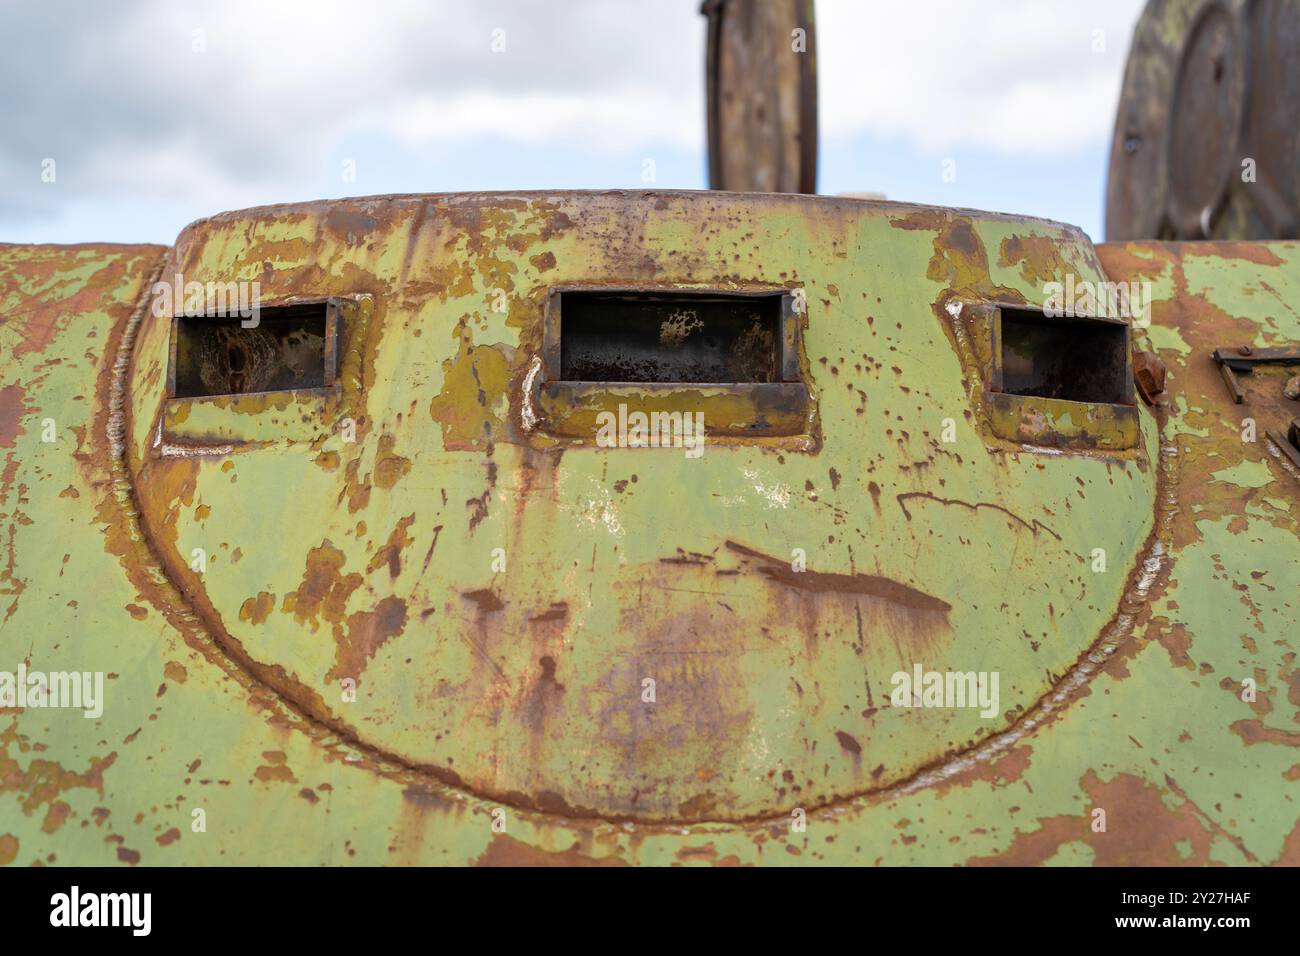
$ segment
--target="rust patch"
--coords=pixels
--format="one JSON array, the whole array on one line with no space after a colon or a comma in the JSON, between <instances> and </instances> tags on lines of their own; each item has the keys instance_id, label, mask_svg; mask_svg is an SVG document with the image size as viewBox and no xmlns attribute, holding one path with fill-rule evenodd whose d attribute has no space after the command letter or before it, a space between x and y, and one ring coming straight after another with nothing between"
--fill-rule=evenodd
<instances>
[{"instance_id":1,"label":"rust patch","mask_svg":"<svg viewBox=\"0 0 1300 956\"><path fill-rule=\"evenodd\" d=\"M927 278L947 284L949 294L958 294L1024 304L1024 295L1009 287L994 286L990 278L987 252L970 218L959 216L940 209L921 209L900 218L890 220L890 226L900 229L935 232L932 256L927 267ZM935 305L936 314L940 313L946 294Z\"/></svg>"},{"instance_id":2,"label":"rust patch","mask_svg":"<svg viewBox=\"0 0 1300 956\"><path fill-rule=\"evenodd\" d=\"M19 848L19 840L11 834L0 835L0 866L11 864L16 859Z\"/></svg>"},{"instance_id":3,"label":"rust patch","mask_svg":"<svg viewBox=\"0 0 1300 956\"><path fill-rule=\"evenodd\" d=\"M473 863L477 866L545 867L566 866L596 867L627 866L627 862L614 858L595 859L584 854L577 843L566 851L549 851L535 847L504 834L496 834L487 848Z\"/></svg>"},{"instance_id":4,"label":"rust patch","mask_svg":"<svg viewBox=\"0 0 1300 956\"><path fill-rule=\"evenodd\" d=\"M345 484L339 495L340 502L345 495L348 500L347 508L350 514L360 511L368 506L371 489L369 482L370 475L368 473L364 480L359 480L360 458L355 458L347 463L345 470Z\"/></svg>"},{"instance_id":5,"label":"rust patch","mask_svg":"<svg viewBox=\"0 0 1300 956\"><path fill-rule=\"evenodd\" d=\"M336 235L349 245L359 244L363 238L379 226L379 221L363 210L340 206L332 206L321 222L322 228Z\"/></svg>"},{"instance_id":6,"label":"rust patch","mask_svg":"<svg viewBox=\"0 0 1300 956\"><path fill-rule=\"evenodd\" d=\"M354 613L348 617L346 632L340 636L336 628L336 649L335 664L326 677L326 681L350 677L360 682L361 673L378 650L386 641L402 632L407 622L407 607L404 600L390 595L381 600L374 610Z\"/></svg>"},{"instance_id":7,"label":"rust patch","mask_svg":"<svg viewBox=\"0 0 1300 956\"><path fill-rule=\"evenodd\" d=\"M1058 241L1052 237L1032 234L1028 236L1013 235L1004 239L1001 244L998 265L1002 267L1021 265L1020 275L1027 283L1040 284L1051 282L1064 282L1066 274L1072 272L1060 255Z\"/></svg>"},{"instance_id":8,"label":"rust patch","mask_svg":"<svg viewBox=\"0 0 1300 956\"><path fill-rule=\"evenodd\" d=\"M72 326L78 316L100 310L135 272L140 256L162 255L164 247L144 245L131 247L120 247L122 254L106 261L71 295L48 295L44 289L32 295L22 295L6 317L16 316L21 320L12 324L20 340L11 355L16 360L24 355L45 352L58 337ZM39 264L33 263L32 275L42 274L46 280L62 280L62 271L53 259ZM88 244L80 248L106 250L111 246Z\"/></svg>"},{"instance_id":9,"label":"rust patch","mask_svg":"<svg viewBox=\"0 0 1300 956\"><path fill-rule=\"evenodd\" d=\"M82 788L93 789L103 798L103 774L117 759L116 751L103 758L91 758L88 769L80 773L66 770L56 762L41 758L32 758L24 770L9 752L11 745L16 745L20 752L27 752L32 749L29 739L17 732L17 720L13 720L7 729L0 734L0 793L18 794L24 814L30 815L43 804L47 809L47 823L52 812L57 819L59 813L53 810L59 796L70 790Z\"/></svg>"},{"instance_id":10,"label":"rust patch","mask_svg":"<svg viewBox=\"0 0 1300 956\"><path fill-rule=\"evenodd\" d=\"M1178 259L1160 243L1145 242L1140 244L1124 244L1108 243L1096 249L1109 278L1119 280L1126 280L1136 278L1157 279ZM1139 250L1152 254L1148 256L1138 254Z\"/></svg>"},{"instance_id":11,"label":"rust patch","mask_svg":"<svg viewBox=\"0 0 1300 956\"><path fill-rule=\"evenodd\" d=\"M382 488L390 489L411 469L411 463L408 459L398 455L393 450L396 439L392 435L385 434L380 437L378 450L374 467L374 483Z\"/></svg>"},{"instance_id":12,"label":"rust patch","mask_svg":"<svg viewBox=\"0 0 1300 956\"><path fill-rule=\"evenodd\" d=\"M1167 627L1161 627L1155 634L1156 639L1167 652L1170 658L1171 664L1176 667L1192 667L1193 663L1188 652L1192 643L1191 638L1183 624L1172 624Z\"/></svg>"},{"instance_id":13,"label":"rust patch","mask_svg":"<svg viewBox=\"0 0 1300 956\"><path fill-rule=\"evenodd\" d=\"M1272 865L1279 866L1300 867L1300 821L1298 821L1289 834L1284 842L1283 848L1277 859L1273 861Z\"/></svg>"},{"instance_id":14,"label":"rust patch","mask_svg":"<svg viewBox=\"0 0 1300 956\"><path fill-rule=\"evenodd\" d=\"M719 801L718 796L711 791L704 791L679 804L677 811L679 818L690 820L707 818L715 812Z\"/></svg>"},{"instance_id":15,"label":"rust patch","mask_svg":"<svg viewBox=\"0 0 1300 956\"><path fill-rule=\"evenodd\" d=\"M14 447L17 437L26 433L20 422L22 418L34 410L25 405L25 391L21 386L14 384L0 388L0 447Z\"/></svg>"},{"instance_id":16,"label":"rust patch","mask_svg":"<svg viewBox=\"0 0 1300 956\"><path fill-rule=\"evenodd\" d=\"M296 778L286 763L286 755L280 751L265 751L262 755L267 763L258 767L255 772L255 777L259 780L265 782L274 782L297 783Z\"/></svg>"},{"instance_id":17,"label":"rust patch","mask_svg":"<svg viewBox=\"0 0 1300 956\"><path fill-rule=\"evenodd\" d=\"M861 754L862 748L859 742L851 735L843 731L836 731L836 737L842 749L856 757Z\"/></svg>"},{"instance_id":18,"label":"rust patch","mask_svg":"<svg viewBox=\"0 0 1300 956\"><path fill-rule=\"evenodd\" d=\"M477 450L487 448L504 425L497 411L498 405L504 401L509 380L509 368L505 356L496 347L472 345L463 337L457 357L443 362L444 378L442 390L430 403L430 416L441 426L443 446L445 450Z\"/></svg>"},{"instance_id":19,"label":"rust patch","mask_svg":"<svg viewBox=\"0 0 1300 956\"><path fill-rule=\"evenodd\" d=\"M151 518L150 524L164 551L176 552L177 532L176 524L181 505L188 507L194 504L194 495L200 464L196 459L181 457L149 460L142 470L141 480L134 482L134 489L139 498L141 514Z\"/></svg>"},{"instance_id":20,"label":"rust patch","mask_svg":"<svg viewBox=\"0 0 1300 956\"><path fill-rule=\"evenodd\" d=\"M1184 255L1198 255L1221 259L1237 259L1268 267L1275 267L1285 265L1285 261L1279 257L1262 242L1234 241L1197 241L1184 243L1180 247Z\"/></svg>"},{"instance_id":21,"label":"rust patch","mask_svg":"<svg viewBox=\"0 0 1300 956\"><path fill-rule=\"evenodd\" d=\"M505 606L498 595L490 589L480 589L463 593L462 597L474 602L481 611L490 613L502 610Z\"/></svg>"},{"instance_id":22,"label":"rust patch","mask_svg":"<svg viewBox=\"0 0 1300 956\"><path fill-rule=\"evenodd\" d=\"M1230 727L1231 731L1242 739L1246 745L1262 744L1274 744L1295 747L1300 747L1300 731L1291 731L1267 727L1259 719L1244 719L1234 722Z\"/></svg>"},{"instance_id":23,"label":"rust patch","mask_svg":"<svg viewBox=\"0 0 1300 956\"><path fill-rule=\"evenodd\" d=\"M1092 769L1079 781L1088 798L1078 814L1043 818L1035 830L1017 833L1006 851L990 856L972 858L967 865L978 866L997 865L1034 866L1044 864L1066 843L1081 842L1092 848L1097 866L1141 866L1204 865L1210 862L1209 854L1216 829L1188 799L1172 810L1164 804L1160 788L1130 774L1119 774L1104 784ZM1090 810L1095 807L1106 809L1107 832L1092 831ZM1190 845L1189 855L1181 856L1176 845L1182 841Z\"/></svg>"},{"instance_id":24,"label":"rust patch","mask_svg":"<svg viewBox=\"0 0 1300 956\"><path fill-rule=\"evenodd\" d=\"M308 553L303 580L297 590L286 595L282 602L281 611L293 614L299 623L311 622L313 631L317 630L321 616L328 621L337 623L342 621L349 596L364 582L362 576L355 572L342 576L341 570L346 562L346 556L327 539Z\"/></svg>"},{"instance_id":25,"label":"rust patch","mask_svg":"<svg viewBox=\"0 0 1300 956\"><path fill-rule=\"evenodd\" d=\"M60 829L71 813L71 806L63 801L54 801L49 807L41 826L42 832L50 835Z\"/></svg>"},{"instance_id":26,"label":"rust patch","mask_svg":"<svg viewBox=\"0 0 1300 956\"><path fill-rule=\"evenodd\" d=\"M401 570L401 552L412 542L408 532L415 519L414 512L399 520L398 524L390 535L386 544L374 553L367 567L367 573L372 572L386 564L391 578L397 578Z\"/></svg>"},{"instance_id":27,"label":"rust patch","mask_svg":"<svg viewBox=\"0 0 1300 956\"><path fill-rule=\"evenodd\" d=\"M263 590L255 596L245 600L241 606L239 614L239 619L255 625L261 624L267 619L274 608L275 595Z\"/></svg>"},{"instance_id":28,"label":"rust patch","mask_svg":"<svg viewBox=\"0 0 1300 956\"><path fill-rule=\"evenodd\" d=\"M555 602L550 605L548 610L530 618L530 622L535 623L557 622L566 620L568 613L568 607L566 602Z\"/></svg>"},{"instance_id":29,"label":"rust patch","mask_svg":"<svg viewBox=\"0 0 1300 956\"><path fill-rule=\"evenodd\" d=\"M183 684L187 681L188 675L186 668L178 662L168 661L164 666L164 677L179 684Z\"/></svg>"}]
</instances>

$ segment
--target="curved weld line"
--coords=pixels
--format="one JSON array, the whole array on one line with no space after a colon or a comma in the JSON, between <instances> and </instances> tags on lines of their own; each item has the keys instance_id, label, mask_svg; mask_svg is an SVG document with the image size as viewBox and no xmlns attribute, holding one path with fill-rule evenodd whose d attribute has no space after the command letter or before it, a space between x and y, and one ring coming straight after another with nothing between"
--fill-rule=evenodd
<instances>
[{"instance_id":1,"label":"curved weld line","mask_svg":"<svg viewBox=\"0 0 1300 956\"><path fill-rule=\"evenodd\" d=\"M1167 496L1175 481L1177 450L1175 446L1161 446L1156 488L1156 518L1139 562L1129 574L1119 608L1098 638L1054 687L1006 730L987 738L964 752L945 758L919 770L906 779L879 789L832 801L820 809L868 798L875 802L906 795L944 782L1004 754L1023 739L1061 714L1111 656L1132 637L1138 614L1145 607L1152 589L1167 570L1169 542L1172 538L1172 522L1177 510Z\"/></svg>"},{"instance_id":2,"label":"curved weld line","mask_svg":"<svg viewBox=\"0 0 1300 956\"><path fill-rule=\"evenodd\" d=\"M446 781L442 768L421 766L384 752L362 740L348 727L313 713L284 690L257 673L256 668L270 669L230 646L195 609L167 572L157 545L143 524L132 477L126 460L128 419L127 406L128 379L139 329L152 297L152 288L161 273L166 259L165 252L151 275L125 325L110 373L108 413L105 420L105 432L109 445L113 495L125 523L129 525L134 539L142 543L153 565L139 569L169 598L165 605L155 595L145 595L183 636L187 631L202 640L215 655L207 657L248 691L269 690L290 714L301 718L297 726L307 732L313 740L328 748L332 737L338 746L351 749L371 762L361 766L388 777L415 777L422 786L435 785L449 802L486 798ZM344 761L356 767L361 762L349 754ZM129 565L131 559L125 555L120 559Z\"/></svg>"}]
</instances>

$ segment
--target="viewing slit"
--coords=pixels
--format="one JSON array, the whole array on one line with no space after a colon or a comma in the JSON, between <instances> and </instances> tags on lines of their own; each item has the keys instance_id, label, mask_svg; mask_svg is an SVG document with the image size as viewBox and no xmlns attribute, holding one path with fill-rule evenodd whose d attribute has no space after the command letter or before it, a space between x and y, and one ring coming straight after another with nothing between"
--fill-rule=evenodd
<instances>
[{"instance_id":1,"label":"viewing slit","mask_svg":"<svg viewBox=\"0 0 1300 956\"><path fill-rule=\"evenodd\" d=\"M1047 318L1035 310L1003 307L1001 311L998 360L1001 374L1001 391L1008 394L1092 403L1131 404L1128 360L1129 344L1128 327L1125 323L1087 318Z\"/></svg>"},{"instance_id":2,"label":"viewing slit","mask_svg":"<svg viewBox=\"0 0 1300 956\"><path fill-rule=\"evenodd\" d=\"M560 380L589 382L723 384L746 383L774 383L783 381L783 316L788 295L781 292L756 295L682 292L566 291L560 293L559 356Z\"/></svg>"},{"instance_id":3,"label":"viewing slit","mask_svg":"<svg viewBox=\"0 0 1300 956\"><path fill-rule=\"evenodd\" d=\"M335 339L333 324L330 320L330 303L323 302L260 308L257 326L244 328L239 317L177 316L173 329L173 398L229 395L326 387L332 384L334 365L332 355Z\"/></svg>"}]
</instances>

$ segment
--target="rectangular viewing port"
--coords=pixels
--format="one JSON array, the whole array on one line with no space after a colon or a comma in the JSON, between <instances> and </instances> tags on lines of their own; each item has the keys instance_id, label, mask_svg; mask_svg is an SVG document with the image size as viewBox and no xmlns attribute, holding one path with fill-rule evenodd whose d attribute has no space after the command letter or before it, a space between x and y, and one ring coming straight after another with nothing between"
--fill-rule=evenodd
<instances>
[{"instance_id":1,"label":"rectangular viewing port","mask_svg":"<svg viewBox=\"0 0 1300 956\"><path fill-rule=\"evenodd\" d=\"M995 390L1006 394L1086 403L1129 404L1133 403L1129 357L1129 329L1125 322L1081 317L1048 317L1035 310L1004 307L1000 311L995 349L996 375Z\"/></svg>"},{"instance_id":2,"label":"rectangular viewing port","mask_svg":"<svg viewBox=\"0 0 1300 956\"><path fill-rule=\"evenodd\" d=\"M542 371L529 398L528 415L542 432L592 448L601 416L632 412L700 414L709 440L775 441L778 447L808 448L815 429L815 403L801 373L800 338L804 316L795 310L796 293L780 287L749 291L639 287L554 287L549 291L545 316Z\"/></svg>"},{"instance_id":3,"label":"rectangular viewing port","mask_svg":"<svg viewBox=\"0 0 1300 956\"><path fill-rule=\"evenodd\" d=\"M260 307L257 326L244 328L239 317L179 316L174 318L171 356L172 398L220 396L329 387L334 383L337 341L337 310L330 300L310 303Z\"/></svg>"},{"instance_id":4,"label":"rectangular viewing port","mask_svg":"<svg viewBox=\"0 0 1300 956\"><path fill-rule=\"evenodd\" d=\"M711 291L622 291L560 290L552 293L547 346L549 378L554 381L615 383L750 384L798 380L792 295L781 291L757 294L730 294Z\"/></svg>"}]
</instances>

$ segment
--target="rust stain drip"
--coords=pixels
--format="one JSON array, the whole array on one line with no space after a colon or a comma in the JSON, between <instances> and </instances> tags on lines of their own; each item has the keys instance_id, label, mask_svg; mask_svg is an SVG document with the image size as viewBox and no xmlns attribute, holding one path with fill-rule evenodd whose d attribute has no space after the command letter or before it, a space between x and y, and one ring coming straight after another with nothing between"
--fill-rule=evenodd
<instances>
[{"instance_id":1,"label":"rust stain drip","mask_svg":"<svg viewBox=\"0 0 1300 956\"><path fill-rule=\"evenodd\" d=\"M808 571L796 572L785 562L729 540L725 543L728 549L743 556L764 562L758 570L769 579L785 586L807 591L865 595L878 598L912 610L948 613L953 608L949 603L917 589L882 576L861 574L850 574Z\"/></svg>"},{"instance_id":2,"label":"rust stain drip","mask_svg":"<svg viewBox=\"0 0 1300 956\"><path fill-rule=\"evenodd\" d=\"M912 516L905 503L906 500L916 498L933 501L943 505L956 505L975 511L983 507L1002 512L1018 524L1036 535L1041 528L1057 540L1061 541L1061 536L1037 519L1027 520L1001 505L984 502L972 503L957 499L943 498L929 492L909 492L897 494L896 498L905 517L910 521Z\"/></svg>"}]
</instances>

